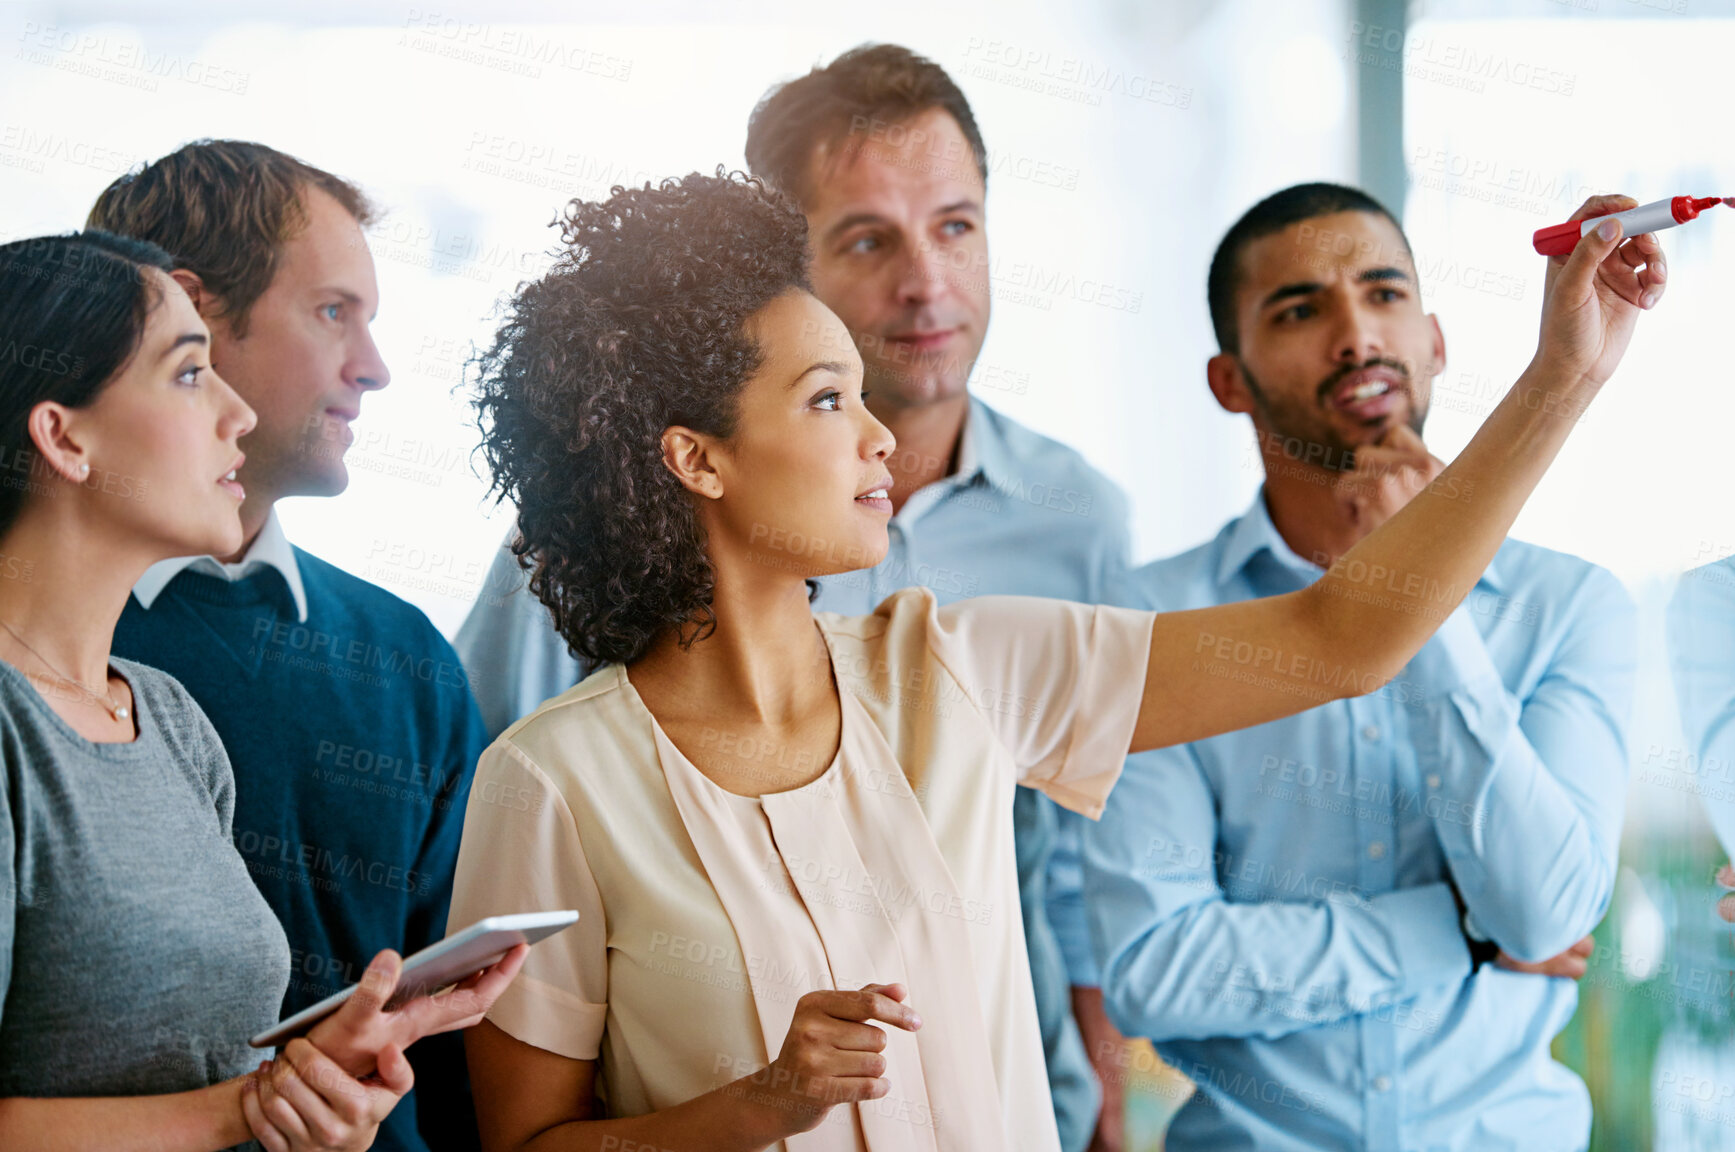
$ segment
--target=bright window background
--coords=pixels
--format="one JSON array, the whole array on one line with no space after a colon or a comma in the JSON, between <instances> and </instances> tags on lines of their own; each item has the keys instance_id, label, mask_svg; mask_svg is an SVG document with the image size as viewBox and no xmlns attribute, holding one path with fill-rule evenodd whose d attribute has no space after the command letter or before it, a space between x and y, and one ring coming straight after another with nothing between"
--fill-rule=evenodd
<instances>
[{"instance_id":1,"label":"bright window background","mask_svg":"<svg viewBox=\"0 0 1735 1152\"><path fill-rule=\"evenodd\" d=\"M1544 266L1528 243L1533 229L1565 220L1589 194L1623 191L1645 202L1680 194L1735 194L1735 148L1719 123L1735 41L1735 21L1675 20L1422 22L1411 29L1405 100L1405 149L1412 182L1405 217L1428 298L1446 333L1449 367L1438 383L1428 439L1447 456L1461 448L1534 349ZM1666 306L1644 319L1616 378L1604 389L1518 521L1517 536L1592 559L1635 585L1735 551L1735 511L1727 505L1728 429L1735 412L1730 360L1715 353L1735 289L1735 211L1719 207L1692 224L1660 234L1671 272ZM1644 71L1642 92L1634 88L1633 67ZM1518 81L1542 76L1537 88Z\"/></svg>"},{"instance_id":2,"label":"bright window background","mask_svg":"<svg viewBox=\"0 0 1735 1152\"><path fill-rule=\"evenodd\" d=\"M1574 1021L1556 1043L1556 1053L1587 1079L1596 1113L1595 1149L1735 1149L1735 1023L1708 990L1735 968L1727 927L1712 916L1714 867L1723 857L1697 799L1672 693L1661 622L1676 574L1735 551L1735 502L1731 501L1725 433L1735 415L1732 371L1724 351L1735 272L1735 212L1717 207L1700 221L1660 234L1671 273L1665 304L1642 321L1618 375L1606 386L1518 520L1514 535L1604 564L1626 582L1640 608L1641 658L1630 750L1632 773L1616 894ZM1543 269L1528 243L1533 229L1566 219L1589 194L1622 191L1646 202L1680 194L1735 195L1735 151L1719 117L1735 42L1735 20L1684 18L1689 5L1673 1L1522 5L1554 19L1446 19L1454 9L1504 15L1473 1L1432 5L1436 17L1414 23L1402 50L1405 84L1404 148L1411 181L1405 217L1429 300L1446 333L1449 367L1437 384L1428 442L1447 459L1461 448L1533 348Z\"/></svg>"},{"instance_id":3,"label":"bright window background","mask_svg":"<svg viewBox=\"0 0 1735 1152\"><path fill-rule=\"evenodd\" d=\"M94 195L120 172L202 135L258 139L360 183L389 213L372 238L383 300L374 333L394 373L391 387L366 399L348 458L352 486L339 500L288 500L282 514L295 542L421 606L448 635L455 632L508 525L471 469L475 436L459 382L473 343L487 340L496 301L545 265L552 219L565 199L721 164L739 168L747 117L764 90L869 39L902 42L943 63L968 93L990 149L989 214L996 308L977 376L985 400L1081 450L1127 489L1136 509L1135 548L1141 559L1176 551L1205 537L1249 499L1259 480L1246 431L1216 409L1203 383L1203 362L1212 353L1202 285L1214 240L1254 199L1292 180L1354 176L1352 79L1340 48L1345 5L1329 0L1142 8L1123 4L942 6L904 1L874 6L734 6L725 20L699 5L622 24L615 8L584 20L580 5L516 4L435 17L436 6L358 3L284 21L280 4L247 3L146 17L118 4L22 5L0 18L0 229L13 236L78 226Z\"/></svg>"}]
</instances>

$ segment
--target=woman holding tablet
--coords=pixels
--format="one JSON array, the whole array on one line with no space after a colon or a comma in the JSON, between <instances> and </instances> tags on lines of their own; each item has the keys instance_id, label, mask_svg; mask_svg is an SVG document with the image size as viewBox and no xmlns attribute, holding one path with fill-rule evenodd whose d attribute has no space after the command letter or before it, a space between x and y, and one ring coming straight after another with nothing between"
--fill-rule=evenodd
<instances>
[{"instance_id":1,"label":"woman holding tablet","mask_svg":"<svg viewBox=\"0 0 1735 1152\"><path fill-rule=\"evenodd\" d=\"M533 588L574 650L603 667L507 730L481 759L469 804L452 917L547 907L579 908L578 925L543 945L466 1041L487 1149L1052 1149L1057 1147L1019 922L1010 824L1013 783L1037 787L1074 810L1098 814L1128 752L1207 737L1378 688L1400 672L1445 616L1361 594L1347 573L1402 569L1430 590L1472 587L1583 408L1619 362L1639 311L1659 295L1665 271L1653 240L1598 236L1549 268L1539 354L1445 475L1304 592L1167 616L1021 597L966 600L941 609L921 587L894 593L868 618L810 614L805 579L874 565L886 551L889 435L862 404L862 362L843 324L807 290L805 221L796 208L749 180L695 176L567 208L564 252L547 276L521 289L479 375L484 448L500 490L515 501Z\"/></svg>"},{"instance_id":2,"label":"woman holding tablet","mask_svg":"<svg viewBox=\"0 0 1735 1152\"><path fill-rule=\"evenodd\" d=\"M238 439L254 425L254 414L209 367L207 330L157 247L96 232L0 244L0 708L0 1146L10 1151L90 1147L206 1152L258 1138L268 1149L363 1148L412 1079L402 1049L420 1036L473 1022L517 971L523 948L449 997L382 1011L401 961L388 951L371 964L360 994L255 1075L247 1038L274 1023L290 971L287 941L229 839L234 787L226 755L205 715L171 676L108 654L114 627L133 584L152 562L178 555L234 552L241 542Z\"/></svg>"}]
</instances>

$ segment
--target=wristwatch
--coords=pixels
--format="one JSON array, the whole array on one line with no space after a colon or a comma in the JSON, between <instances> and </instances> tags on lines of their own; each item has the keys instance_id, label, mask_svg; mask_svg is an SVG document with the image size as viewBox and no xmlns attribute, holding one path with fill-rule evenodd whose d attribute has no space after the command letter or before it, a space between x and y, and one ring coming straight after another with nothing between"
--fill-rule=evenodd
<instances>
[{"instance_id":1,"label":"wristwatch","mask_svg":"<svg viewBox=\"0 0 1735 1152\"><path fill-rule=\"evenodd\" d=\"M1471 959L1473 972L1494 961L1500 953L1500 947L1493 940L1481 935L1468 911L1466 909L1460 916L1460 927L1466 941Z\"/></svg>"}]
</instances>

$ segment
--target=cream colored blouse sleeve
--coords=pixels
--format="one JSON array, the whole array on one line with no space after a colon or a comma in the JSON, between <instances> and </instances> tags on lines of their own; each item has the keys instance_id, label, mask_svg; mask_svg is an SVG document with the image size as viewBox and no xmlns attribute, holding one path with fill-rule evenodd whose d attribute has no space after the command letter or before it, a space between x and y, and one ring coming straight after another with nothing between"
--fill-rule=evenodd
<instances>
[{"instance_id":1,"label":"cream colored blouse sleeve","mask_svg":"<svg viewBox=\"0 0 1735 1152\"><path fill-rule=\"evenodd\" d=\"M607 1012L607 925L602 903L567 803L558 788L522 750L503 737L490 746L479 759L467 807L448 922L454 931L487 916L574 908L581 914L576 924L534 945L521 972L488 1013L488 1019L519 1040L573 1059L597 1060Z\"/></svg>"},{"instance_id":2,"label":"cream colored blouse sleeve","mask_svg":"<svg viewBox=\"0 0 1735 1152\"><path fill-rule=\"evenodd\" d=\"M1127 755L1146 680L1154 613L1032 597L990 596L930 608L929 644L979 710L998 738L1011 752L1022 784L1039 788L1066 807L1097 819Z\"/></svg>"}]
</instances>

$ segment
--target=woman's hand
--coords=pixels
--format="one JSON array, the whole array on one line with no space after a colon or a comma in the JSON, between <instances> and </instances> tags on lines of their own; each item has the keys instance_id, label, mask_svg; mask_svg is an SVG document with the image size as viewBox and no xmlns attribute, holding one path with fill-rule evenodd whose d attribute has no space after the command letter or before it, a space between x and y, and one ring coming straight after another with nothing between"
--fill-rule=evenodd
<instances>
[{"instance_id":1,"label":"woman's hand","mask_svg":"<svg viewBox=\"0 0 1735 1152\"><path fill-rule=\"evenodd\" d=\"M782 1104L800 1119L796 1132L814 1129L833 1105L882 1098L891 1088L883 1076L887 1066L883 1051L887 1044L886 1033L869 1021L878 1021L913 1032L922 1027L920 1016L902 1003L908 992L902 984L870 984L857 991L829 990L809 992L799 999L781 1051L769 1068L768 1087L782 1098Z\"/></svg>"},{"instance_id":2,"label":"woman's hand","mask_svg":"<svg viewBox=\"0 0 1735 1152\"><path fill-rule=\"evenodd\" d=\"M351 1077L306 1039L297 1038L290 1041L276 1059L267 1063L242 1086L242 1109L250 1130L267 1152L358 1152L371 1146L380 1123L414 1083L413 1073L400 1048L389 1048L379 1053L377 1078L365 1082Z\"/></svg>"},{"instance_id":3,"label":"woman's hand","mask_svg":"<svg viewBox=\"0 0 1735 1152\"><path fill-rule=\"evenodd\" d=\"M1605 221L1581 240L1569 257L1549 256L1536 367L1567 374L1565 383L1585 380L1598 387L1610 377L1626 351L1639 311L1653 307L1662 297L1667 276L1666 261L1654 235L1648 233L1628 239L1621 236L1618 222ZM1570 219L1577 221L1635 208L1638 202L1627 196L1593 196Z\"/></svg>"},{"instance_id":4,"label":"woman's hand","mask_svg":"<svg viewBox=\"0 0 1735 1152\"><path fill-rule=\"evenodd\" d=\"M400 1053L423 1036L469 1027L478 1023L517 974L529 949L522 943L505 954L501 960L445 992L416 998L394 1008L386 1009L401 973L402 959L390 949L376 955L354 994L334 1013L315 1025L307 1036L314 1046L350 1075L363 1077L373 1072L382 1054L393 1049Z\"/></svg>"}]
</instances>

